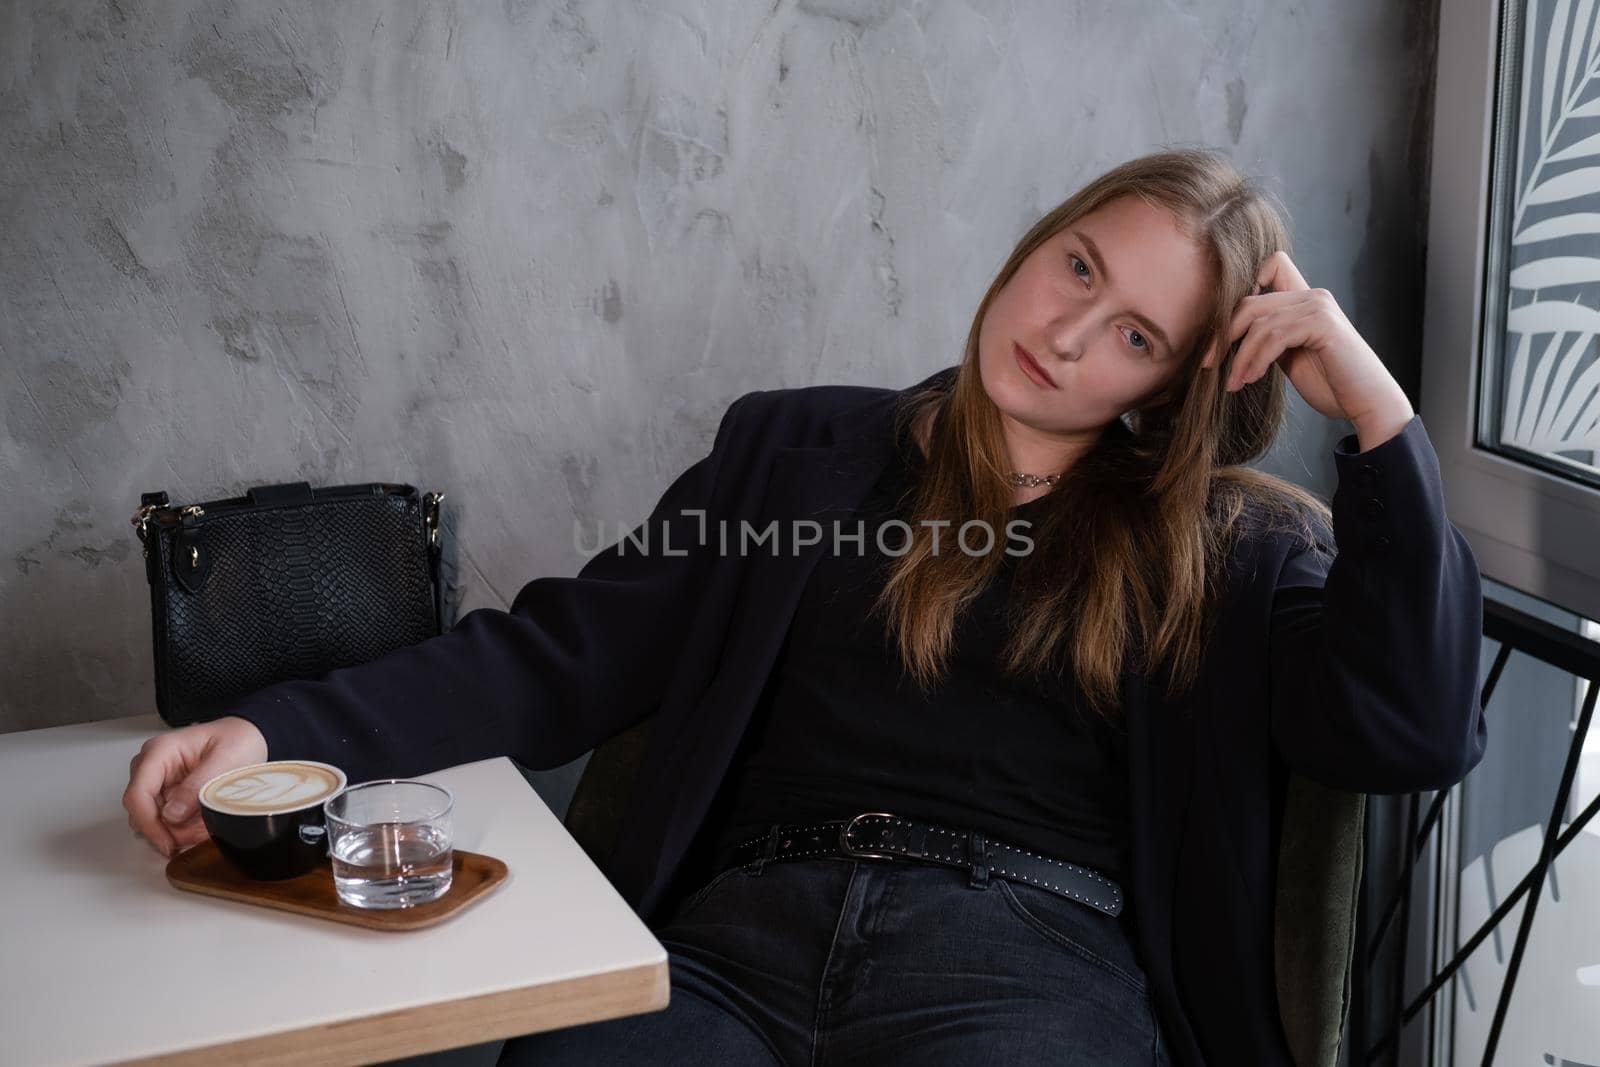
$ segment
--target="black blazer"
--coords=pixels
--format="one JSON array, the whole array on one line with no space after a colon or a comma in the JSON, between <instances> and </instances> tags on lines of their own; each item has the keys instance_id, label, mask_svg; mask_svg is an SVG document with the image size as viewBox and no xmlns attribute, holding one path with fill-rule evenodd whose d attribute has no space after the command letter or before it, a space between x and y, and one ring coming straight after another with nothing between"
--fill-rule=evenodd
<instances>
[{"instance_id":1,"label":"black blazer","mask_svg":"<svg viewBox=\"0 0 1600 1067\"><path fill-rule=\"evenodd\" d=\"M1306 551L1281 534L1244 537L1231 560L1221 616L1198 683L1186 699L1168 704L1150 678L1126 676L1132 843L1126 904L1158 1014L1181 1063L1290 1063L1274 987L1273 914L1278 831L1289 768L1341 790L1391 794L1448 787L1482 759L1487 732L1477 692L1482 607L1479 570L1467 543L1446 517L1437 460L1419 416L1394 438L1362 454L1352 433L1338 442L1329 554ZM233 709L262 729L272 758L311 758L340 765L352 781L420 773L506 754L535 769L562 765L657 711L650 741L606 875L646 922L653 921L707 873L691 860L774 664L811 566L831 542L827 537L796 555L786 541L737 550L741 519L755 530L801 518L846 523L889 458L894 389L827 385L748 393L727 408L710 452L672 482L642 527L587 561L576 577L540 577L522 587L509 611L476 609L446 633L364 665L263 688ZM918 385L955 374L949 366Z\"/></svg>"}]
</instances>

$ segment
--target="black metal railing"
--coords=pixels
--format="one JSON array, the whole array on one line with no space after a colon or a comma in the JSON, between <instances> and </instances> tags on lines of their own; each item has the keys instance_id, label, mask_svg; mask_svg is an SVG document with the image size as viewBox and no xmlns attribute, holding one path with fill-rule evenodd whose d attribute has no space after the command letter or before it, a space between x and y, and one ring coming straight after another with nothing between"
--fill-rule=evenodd
<instances>
[{"instance_id":1,"label":"black metal railing","mask_svg":"<svg viewBox=\"0 0 1600 1067\"><path fill-rule=\"evenodd\" d=\"M1389 988L1391 1008L1386 1031L1354 1062L1372 1064L1398 1044L1405 1027L1422 1011L1521 899L1527 898L1499 994L1482 1061L1484 1067L1492 1064L1543 889L1552 862L1600 809L1600 796L1586 806L1562 832L1560 822L1569 802L1582 747L1600 691L1600 643L1503 604L1485 600L1483 637L1500 643L1479 697L1486 710L1512 651L1521 652L1587 682L1584 698L1542 839L1539 856L1531 870L1409 1002L1404 999L1410 916L1415 866L1437 831L1440 815L1450 790L1437 791L1422 815L1420 793L1407 797L1401 842L1409 844L1399 858L1400 870L1353 975L1353 1001L1359 1018L1352 1020L1352 1037L1358 1050L1365 1044L1368 977L1377 969L1387 933L1396 929L1398 956Z\"/></svg>"}]
</instances>

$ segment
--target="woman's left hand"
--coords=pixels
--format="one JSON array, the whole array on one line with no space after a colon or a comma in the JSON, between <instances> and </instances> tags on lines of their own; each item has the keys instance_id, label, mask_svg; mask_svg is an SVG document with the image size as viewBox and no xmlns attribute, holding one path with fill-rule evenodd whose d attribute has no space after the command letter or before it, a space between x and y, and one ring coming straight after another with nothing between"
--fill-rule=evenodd
<instances>
[{"instance_id":1,"label":"woman's left hand","mask_svg":"<svg viewBox=\"0 0 1600 1067\"><path fill-rule=\"evenodd\" d=\"M1279 250L1263 262L1256 281L1268 291L1243 298L1236 309L1226 342L1212 349L1201 366L1214 367L1221 351L1242 337L1237 351L1225 367L1227 391L1233 392L1260 378L1275 360L1307 403L1326 417L1347 419L1356 425L1364 449L1368 446L1363 426L1386 437L1405 425L1413 413L1404 391L1345 316L1328 290L1310 288L1287 254Z\"/></svg>"}]
</instances>

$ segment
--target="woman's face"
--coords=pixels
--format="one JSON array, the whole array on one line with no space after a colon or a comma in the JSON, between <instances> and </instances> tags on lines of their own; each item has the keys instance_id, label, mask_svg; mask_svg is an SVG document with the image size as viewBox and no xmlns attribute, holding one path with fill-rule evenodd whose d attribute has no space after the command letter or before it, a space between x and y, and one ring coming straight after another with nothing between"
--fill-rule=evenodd
<instances>
[{"instance_id":1,"label":"woman's face","mask_svg":"<svg viewBox=\"0 0 1600 1067\"><path fill-rule=\"evenodd\" d=\"M1212 272L1199 247L1183 234L1173 213L1131 195L1117 198L1082 216L1034 250L991 301L979 330L979 368L985 389L1002 414L1041 432L1068 434L1099 431L1112 420L1150 399L1175 377L1207 317ZM1018 345L1036 360L1051 382L1038 379L1019 361Z\"/></svg>"}]
</instances>

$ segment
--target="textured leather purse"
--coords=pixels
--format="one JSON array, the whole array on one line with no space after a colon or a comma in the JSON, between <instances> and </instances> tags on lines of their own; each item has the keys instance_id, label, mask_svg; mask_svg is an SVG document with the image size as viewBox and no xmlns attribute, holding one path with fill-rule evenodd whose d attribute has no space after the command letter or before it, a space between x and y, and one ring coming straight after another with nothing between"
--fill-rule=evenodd
<instances>
[{"instance_id":1,"label":"textured leather purse","mask_svg":"<svg viewBox=\"0 0 1600 1067\"><path fill-rule=\"evenodd\" d=\"M172 507L165 492L145 493L132 521L142 545L151 595L156 704L163 721L175 726L225 716L231 701L281 679L314 679L334 669L365 662L440 633L443 626L439 582L439 493L420 494L409 484L374 483L318 488L299 482L252 488L244 496Z\"/></svg>"}]
</instances>

